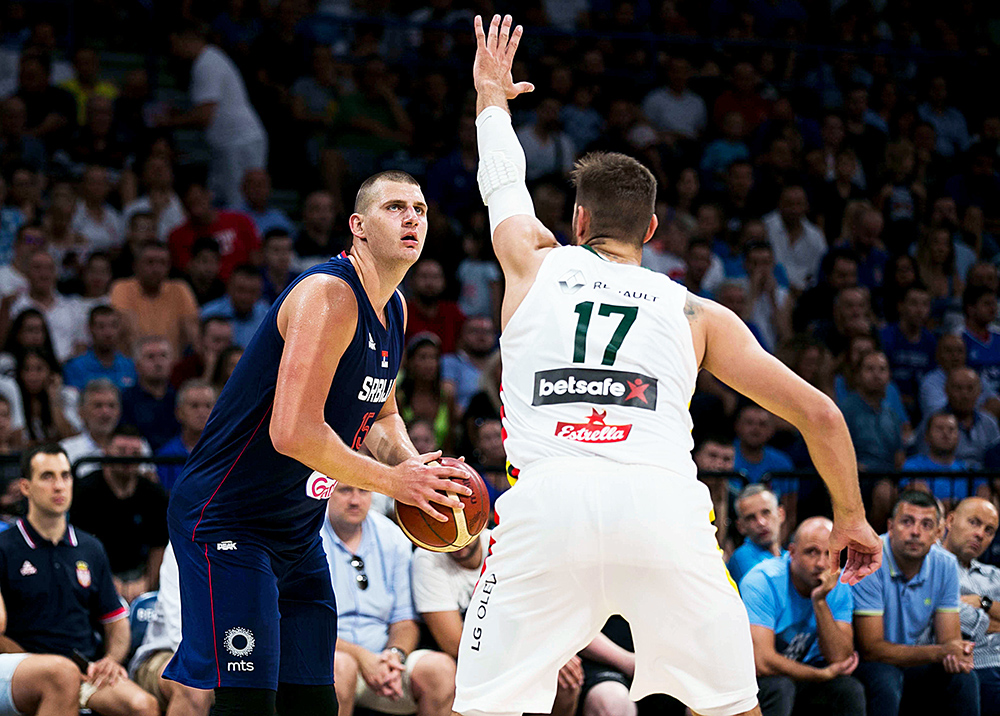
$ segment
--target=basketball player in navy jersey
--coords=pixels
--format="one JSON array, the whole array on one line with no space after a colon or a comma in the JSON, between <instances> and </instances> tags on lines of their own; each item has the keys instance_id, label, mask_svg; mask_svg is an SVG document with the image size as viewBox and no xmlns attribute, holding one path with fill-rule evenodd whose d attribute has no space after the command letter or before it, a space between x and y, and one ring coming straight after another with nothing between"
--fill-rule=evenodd
<instances>
[{"instance_id":1,"label":"basketball player in navy jersey","mask_svg":"<svg viewBox=\"0 0 1000 716\"><path fill-rule=\"evenodd\" d=\"M395 171L375 175L361 184L350 226L354 241L349 253L307 270L278 297L222 392L201 437L172 492L167 522L180 570L183 640L163 676L195 688L216 690L215 716L291 714L331 715L337 712L332 670L337 631L334 595L319 530L334 481L384 493L444 520L431 503L460 509L460 500L436 491L469 494L469 490L449 479L463 473L433 463L440 453L419 455L408 438L394 399L394 383L403 349L405 306L396 288L420 254L427 230L427 207L418 183L406 173ZM377 460L356 453L363 443Z\"/></svg>"}]
</instances>

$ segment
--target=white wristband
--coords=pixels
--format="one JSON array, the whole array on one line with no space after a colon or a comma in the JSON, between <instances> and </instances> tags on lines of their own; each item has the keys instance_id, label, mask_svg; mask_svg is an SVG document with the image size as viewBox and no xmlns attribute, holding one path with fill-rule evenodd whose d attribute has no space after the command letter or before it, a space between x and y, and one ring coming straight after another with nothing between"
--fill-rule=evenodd
<instances>
[{"instance_id":1,"label":"white wristband","mask_svg":"<svg viewBox=\"0 0 1000 716\"><path fill-rule=\"evenodd\" d=\"M484 203L488 206L490 222L491 235L502 221L512 216L524 214L534 216L533 204L525 183L526 160L524 152L512 127L510 115L499 106L490 106L483 110L476 119L477 134L480 162L477 178Z\"/></svg>"}]
</instances>

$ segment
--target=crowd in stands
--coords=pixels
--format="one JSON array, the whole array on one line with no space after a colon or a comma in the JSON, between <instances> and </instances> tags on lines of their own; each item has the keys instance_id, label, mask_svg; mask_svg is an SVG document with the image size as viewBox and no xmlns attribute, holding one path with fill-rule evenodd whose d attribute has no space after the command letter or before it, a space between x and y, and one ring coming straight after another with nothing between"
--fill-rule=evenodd
<instances>
[{"instance_id":1,"label":"crowd in stands","mask_svg":"<svg viewBox=\"0 0 1000 716\"><path fill-rule=\"evenodd\" d=\"M502 438L498 341L501 282L477 185L471 18L495 8L479 0L221 0L159 4L82 0L71 15L46 11L61 3L7 2L0 15L0 525L0 591L7 604L6 638L32 652L67 655L75 648L99 667L90 707L100 713L206 713L210 700L158 677L179 636L175 600L161 598L148 643L127 675L119 596L128 601L177 581L163 522L168 495L227 379L271 304L302 270L350 247L347 223L359 181L379 169L404 168L419 179L430 207L428 243L403 285L410 321L396 397L417 449L464 456L486 479L493 501L510 486ZM952 561L966 597L998 589L995 505L1000 501L1000 393L1000 105L984 86L996 74L1000 16L988 3L963 1L926 8L908 0L657 0L514 0L496 5L528 26L513 74L538 88L512 106L536 213L564 244L572 234L568 171L586 151L620 151L640 158L658 177L657 228L642 263L740 314L762 345L840 406L852 433L871 523L886 534L886 569L853 593L816 575L830 525L813 517L827 508L804 442L791 426L702 372L691 403L697 464L712 494L721 545L748 602L766 715L835 697L849 709L916 699L911 688L933 686L954 708L971 709L970 656L950 615L960 606L961 632L972 641L984 715L1000 698L992 638L996 609L953 595ZM479 543L452 555L408 554L381 496L337 490L323 534L342 611L337 668L340 706L429 714L448 710L458 631L484 554ZM634 661L627 625L616 622L561 670L554 713L633 714L626 695ZM48 580L33 549L49 549L86 594L84 620L61 632L34 616ZM66 702L79 670L54 656L25 659L27 711ZM898 599L938 587L922 620L897 613ZM38 452L19 475L15 457L56 442L68 457ZM818 640L789 632L811 617ZM105 621L98 639L81 624ZM59 484L71 464L77 484ZM32 579L32 593L7 594Z\"/></svg>"}]
</instances>

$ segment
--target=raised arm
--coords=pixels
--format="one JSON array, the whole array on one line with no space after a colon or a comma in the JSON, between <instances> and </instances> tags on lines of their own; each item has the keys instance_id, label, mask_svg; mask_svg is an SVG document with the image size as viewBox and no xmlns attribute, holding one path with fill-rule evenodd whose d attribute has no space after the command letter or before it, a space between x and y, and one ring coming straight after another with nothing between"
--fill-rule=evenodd
<instances>
[{"instance_id":1,"label":"raised arm","mask_svg":"<svg viewBox=\"0 0 1000 716\"><path fill-rule=\"evenodd\" d=\"M512 18L494 15L487 36L480 15L475 18L477 50L473 71L474 82L477 93L477 132L480 162L478 180L483 200L488 205L493 246L507 281L500 324L505 325L527 292L547 251L558 245L553 235L534 215L533 204L525 182L526 159L512 126L507 101L535 88L529 82L513 83L511 67L523 29L520 25L511 30Z\"/></svg>"},{"instance_id":2,"label":"raised arm","mask_svg":"<svg viewBox=\"0 0 1000 716\"><path fill-rule=\"evenodd\" d=\"M394 468L357 453L344 443L325 420L324 409L328 393L341 358L353 338L357 323L357 303L351 288L339 278L316 275L303 280L287 296L278 313L278 327L285 343L279 368L269 432L276 450L325 475L330 475L347 484L379 492L420 508L440 520L446 519L430 503L461 509L461 501L438 490L469 495L468 489L445 478L462 476L462 472L454 468L425 465L426 459L435 459L440 453L404 460Z\"/></svg>"},{"instance_id":3,"label":"raised arm","mask_svg":"<svg viewBox=\"0 0 1000 716\"><path fill-rule=\"evenodd\" d=\"M856 456L846 424L840 411L830 398L810 385L762 348L739 317L721 305L689 294L685 308L690 324L699 364L724 383L795 426L803 435L813 462L830 493L834 516L834 526L830 537L831 571L839 569L841 550L848 548L848 561L843 571L842 581L852 584L877 570L881 563L882 543L866 520L858 482Z\"/></svg>"}]
</instances>

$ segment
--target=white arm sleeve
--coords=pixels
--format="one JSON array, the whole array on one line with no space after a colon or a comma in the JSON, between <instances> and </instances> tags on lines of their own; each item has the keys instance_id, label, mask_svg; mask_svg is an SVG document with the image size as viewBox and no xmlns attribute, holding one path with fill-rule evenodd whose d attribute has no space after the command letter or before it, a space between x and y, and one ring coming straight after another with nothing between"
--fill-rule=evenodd
<instances>
[{"instance_id":1,"label":"white arm sleeve","mask_svg":"<svg viewBox=\"0 0 1000 716\"><path fill-rule=\"evenodd\" d=\"M502 221L512 216L524 214L534 216L533 204L525 182L526 161L524 152L512 127L510 115L499 106L491 106L482 111L476 120L480 164L477 176L481 194L489 212L491 236Z\"/></svg>"}]
</instances>

